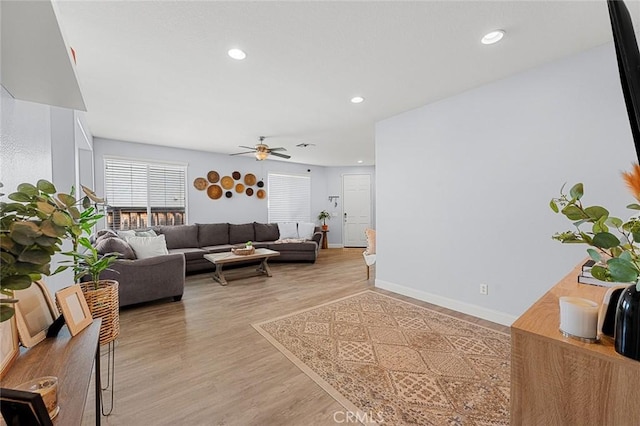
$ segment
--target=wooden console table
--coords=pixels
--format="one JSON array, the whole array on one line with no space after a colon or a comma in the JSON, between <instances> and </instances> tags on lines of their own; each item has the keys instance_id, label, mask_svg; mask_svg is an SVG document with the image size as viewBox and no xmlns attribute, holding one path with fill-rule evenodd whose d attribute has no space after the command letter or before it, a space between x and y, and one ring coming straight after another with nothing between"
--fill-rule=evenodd
<instances>
[{"instance_id":1,"label":"wooden console table","mask_svg":"<svg viewBox=\"0 0 640 426\"><path fill-rule=\"evenodd\" d=\"M640 406L635 397L640 379L640 362L622 356L615 352L613 342L603 340L599 343L590 344L562 336L559 330L559 296L575 296L592 300L600 304L607 288L603 287L578 284L577 279L582 262L515 321L511 328L512 345L511 364L511 425L637 425L640 420Z\"/></svg>"},{"instance_id":2,"label":"wooden console table","mask_svg":"<svg viewBox=\"0 0 640 426\"><path fill-rule=\"evenodd\" d=\"M24 350L18 357L7 374L2 380L2 387L10 388L35 378L45 376L58 376L58 401L60 408L59 414L52 420L55 425L81 425L95 359L95 375L96 425L100 425L101 418L100 395L100 367L99 334L101 319L96 319L90 325L76 336L72 338L65 324L56 338L48 338L31 348Z\"/></svg>"}]
</instances>

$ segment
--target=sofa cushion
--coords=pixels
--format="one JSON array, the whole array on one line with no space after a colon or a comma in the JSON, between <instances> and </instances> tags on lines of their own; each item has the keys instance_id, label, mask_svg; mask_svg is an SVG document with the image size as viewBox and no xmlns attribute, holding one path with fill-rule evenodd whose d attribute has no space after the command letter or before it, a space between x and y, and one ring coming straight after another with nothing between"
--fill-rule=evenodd
<instances>
[{"instance_id":1,"label":"sofa cushion","mask_svg":"<svg viewBox=\"0 0 640 426\"><path fill-rule=\"evenodd\" d=\"M198 247L198 227L195 225L177 225L175 226L160 226L154 227L154 230L159 233L164 235L166 240L167 249L184 248L193 248Z\"/></svg>"},{"instance_id":2,"label":"sofa cushion","mask_svg":"<svg viewBox=\"0 0 640 426\"><path fill-rule=\"evenodd\" d=\"M297 227L297 223L292 222L281 223L281 222L277 224L279 229L279 239L294 239L299 238L298 233Z\"/></svg>"},{"instance_id":3,"label":"sofa cushion","mask_svg":"<svg viewBox=\"0 0 640 426\"><path fill-rule=\"evenodd\" d=\"M165 235L161 235L154 237L137 237L139 236L128 237L126 241L133 249L138 259L143 259L168 254L167 246L165 239Z\"/></svg>"},{"instance_id":4,"label":"sofa cushion","mask_svg":"<svg viewBox=\"0 0 640 426\"><path fill-rule=\"evenodd\" d=\"M299 238L307 240L311 240L313 236L315 228L315 224L313 223L299 222L298 225L298 232Z\"/></svg>"},{"instance_id":5,"label":"sofa cushion","mask_svg":"<svg viewBox=\"0 0 640 426\"><path fill-rule=\"evenodd\" d=\"M182 253L185 257L186 261L191 261L195 260L202 259L205 254L208 252L200 248L177 248L169 250L170 254L178 253Z\"/></svg>"},{"instance_id":6,"label":"sofa cushion","mask_svg":"<svg viewBox=\"0 0 640 426\"><path fill-rule=\"evenodd\" d=\"M246 224L229 224L229 243L232 244L246 243L248 241L253 241L256 239L255 236L254 227L253 223L248 223Z\"/></svg>"},{"instance_id":7,"label":"sofa cushion","mask_svg":"<svg viewBox=\"0 0 640 426\"><path fill-rule=\"evenodd\" d=\"M118 253L118 258L136 260L136 256L130 245L124 240L115 236L107 236L111 234L105 234L96 240L95 247L99 255L104 255L114 253Z\"/></svg>"},{"instance_id":8,"label":"sofa cushion","mask_svg":"<svg viewBox=\"0 0 640 426\"><path fill-rule=\"evenodd\" d=\"M198 228L198 237L199 247L223 245L229 243L229 223L215 223L213 224L196 224Z\"/></svg>"},{"instance_id":9,"label":"sofa cushion","mask_svg":"<svg viewBox=\"0 0 640 426\"><path fill-rule=\"evenodd\" d=\"M280 252L295 251L315 251L317 248L317 244L313 241L308 241L306 242L284 243L275 243L269 244L269 249Z\"/></svg>"},{"instance_id":10,"label":"sofa cushion","mask_svg":"<svg viewBox=\"0 0 640 426\"><path fill-rule=\"evenodd\" d=\"M255 241L259 242L266 241L274 241L279 239L279 234L278 225L274 223L260 223L254 222L255 237Z\"/></svg>"}]
</instances>

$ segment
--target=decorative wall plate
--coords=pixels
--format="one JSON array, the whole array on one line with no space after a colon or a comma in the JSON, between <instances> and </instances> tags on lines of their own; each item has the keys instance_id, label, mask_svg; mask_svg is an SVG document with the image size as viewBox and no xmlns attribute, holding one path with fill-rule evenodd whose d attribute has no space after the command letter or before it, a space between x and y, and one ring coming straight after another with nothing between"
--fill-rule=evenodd
<instances>
[{"instance_id":1,"label":"decorative wall plate","mask_svg":"<svg viewBox=\"0 0 640 426\"><path fill-rule=\"evenodd\" d=\"M263 189L259 189L256 194L259 199L262 199L266 197L266 193Z\"/></svg>"},{"instance_id":2,"label":"decorative wall plate","mask_svg":"<svg viewBox=\"0 0 640 426\"><path fill-rule=\"evenodd\" d=\"M215 200L221 198L221 197L223 193L222 188L218 185L212 185L207 188L207 193L210 198Z\"/></svg>"},{"instance_id":3,"label":"decorative wall plate","mask_svg":"<svg viewBox=\"0 0 640 426\"><path fill-rule=\"evenodd\" d=\"M209 171L207 175L207 178L210 183L216 183L219 181L220 177L217 171Z\"/></svg>"},{"instance_id":4,"label":"decorative wall plate","mask_svg":"<svg viewBox=\"0 0 640 426\"><path fill-rule=\"evenodd\" d=\"M235 191L238 193L243 193L245 189L245 186L241 183L237 183L235 187Z\"/></svg>"},{"instance_id":5,"label":"decorative wall plate","mask_svg":"<svg viewBox=\"0 0 640 426\"><path fill-rule=\"evenodd\" d=\"M228 190L228 189L232 189L234 185L234 181L232 177L228 176L224 176L221 180L221 184L222 188Z\"/></svg>"},{"instance_id":6,"label":"decorative wall plate","mask_svg":"<svg viewBox=\"0 0 640 426\"><path fill-rule=\"evenodd\" d=\"M256 181L256 176L250 173L248 174L246 174L244 178L244 183L249 186L251 186L255 185Z\"/></svg>"},{"instance_id":7,"label":"decorative wall plate","mask_svg":"<svg viewBox=\"0 0 640 426\"><path fill-rule=\"evenodd\" d=\"M264 183L262 180L257 182L257 186L260 188L264 187Z\"/></svg>"},{"instance_id":8,"label":"decorative wall plate","mask_svg":"<svg viewBox=\"0 0 640 426\"><path fill-rule=\"evenodd\" d=\"M252 196L254 192L254 190L253 189L249 187L248 189L247 187L245 192L247 196Z\"/></svg>"},{"instance_id":9,"label":"decorative wall plate","mask_svg":"<svg viewBox=\"0 0 640 426\"><path fill-rule=\"evenodd\" d=\"M237 171L234 171L232 174L233 179L235 180L239 180L241 177L241 173Z\"/></svg>"},{"instance_id":10,"label":"decorative wall plate","mask_svg":"<svg viewBox=\"0 0 640 426\"><path fill-rule=\"evenodd\" d=\"M230 191L227 191L226 190L225 195L227 198L231 198L233 195L234 194Z\"/></svg>"},{"instance_id":11,"label":"decorative wall plate","mask_svg":"<svg viewBox=\"0 0 640 426\"><path fill-rule=\"evenodd\" d=\"M194 180L193 184L195 188L201 191L206 189L207 185L208 185L207 180L201 177L199 177Z\"/></svg>"}]
</instances>

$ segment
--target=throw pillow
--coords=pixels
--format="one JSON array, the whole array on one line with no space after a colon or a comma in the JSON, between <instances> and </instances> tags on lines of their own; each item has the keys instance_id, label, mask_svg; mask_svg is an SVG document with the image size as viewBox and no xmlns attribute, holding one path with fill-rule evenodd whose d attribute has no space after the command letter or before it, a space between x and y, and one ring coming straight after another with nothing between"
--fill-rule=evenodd
<instances>
[{"instance_id":1,"label":"throw pillow","mask_svg":"<svg viewBox=\"0 0 640 426\"><path fill-rule=\"evenodd\" d=\"M144 237L153 237L157 236L156 232L154 230L150 229L146 230L136 230L135 232L135 236Z\"/></svg>"},{"instance_id":2,"label":"throw pillow","mask_svg":"<svg viewBox=\"0 0 640 426\"><path fill-rule=\"evenodd\" d=\"M116 237L107 237L103 236L98 239L95 244L95 247L99 255L104 255L114 253L118 253L118 257L124 259L136 259L136 255L130 245L124 240L120 238Z\"/></svg>"},{"instance_id":3,"label":"throw pillow","mask_svg":"<svg viewBox=\"0 0 640 426\"><path fill-rule=\"evenodd\" d=\"M256 241L260 242L269 241L274 241L279 239L279 230L277 224L269 223L260 223L254 222L255 236Z\"/></svg>"},{"instance_id":4,"label":"throw pillow","mask_svg":"<svg viewBox=\"0 0 640 426\"><path fill-rule=\"evenodd\" d=\"M148 258L168 254L167 247L164 234L154 237L140 237L136 236L128 237L126 240L133 249L138 259Z\"/></svg>"},{"instance_id":5,"label":"throw pillow","mask_svg":"<svg viewBox=\"0 0 640 426\"><path fill-rule=\"evenodd\" d=\"M297 227L297 223L293 222L288 222L286 223L278 223L279 235L279 239L289 239L293 238L295 239L299 238Z\"/></svg>"},{"instance_id":6,"label":"throw pillow","mask_svg":"<svg viewBox=\"0 0 640 426\"><path fill-rule=\"evenodd\" d=\"M92 244L96 243L99 239L104 238L118 237L117 232L110 229L102 229L93 234L89 237L90 241Z\"/></svg>"},{"instance_id":7,"label":"throw pillow","mask_svg":"<svg viewBox=\"0 0 640 426\"><path fill-rule=\"evenodd\" d=\"M299 222L298 225L298 232L299 238L306 240L311 240L313 236L315 229L315 224L311 223Z\"/></svg>"},{"instance_id":8,"label":"throw pillow","mask_svg":"<svg viewBox=\"0 0 640 426\"><path fill-rule=\"evenodd\" d=\"M128 237L135 237L136 235L136 234L135 230L121 230L117 231L117 234L120 238L125 239Z\"/></svg>"},{"instance_id":9,"label":"throw pillow","mask_svg":"<svg viewBox=\"0 0 640 426\"><path fill-rule=\"evenodd\" d=\"M369 229L369 228L365 230L365 232L367 240L367 248L365 252L367 255L376 254L376 231L373 229Z\"/></svg>"}]
</instances>

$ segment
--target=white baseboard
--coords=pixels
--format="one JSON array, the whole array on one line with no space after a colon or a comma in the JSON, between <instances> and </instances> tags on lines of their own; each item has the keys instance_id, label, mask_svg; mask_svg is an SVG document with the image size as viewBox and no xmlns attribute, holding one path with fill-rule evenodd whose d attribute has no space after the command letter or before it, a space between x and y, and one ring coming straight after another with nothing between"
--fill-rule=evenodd
<instances>
[{"instance_id":1,"label":"white baseboard","mask_svg":"<svg viewBox=\"0 0 640 426\"><path fill-rule=\"evenodd\" d=\"M376 287L443 307L500 324L510 326L518 318L512 315L475 305L441 296L404 286L376 279L375 284Z\"/></svg>"},{"instance_id":2,"label":"white baseboard","mask_svg":"<svg viewBox=\"0 0 640 426\"><path fill-rule=\"evenodd\" d=\"M328 248L344 248L342 244L328 244Z\"/></svg>"}]
</instances>

